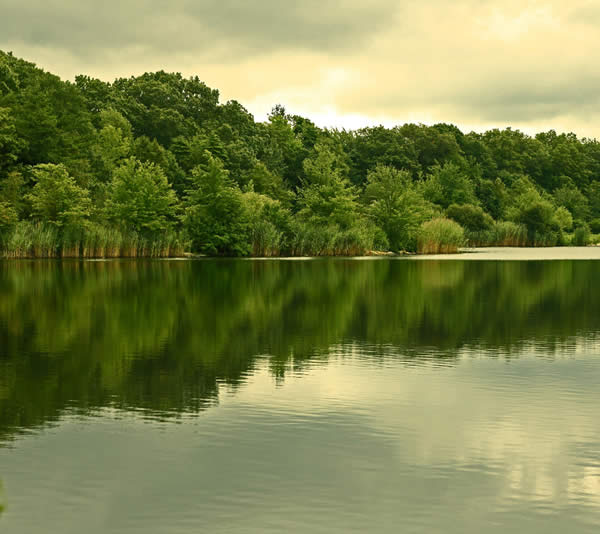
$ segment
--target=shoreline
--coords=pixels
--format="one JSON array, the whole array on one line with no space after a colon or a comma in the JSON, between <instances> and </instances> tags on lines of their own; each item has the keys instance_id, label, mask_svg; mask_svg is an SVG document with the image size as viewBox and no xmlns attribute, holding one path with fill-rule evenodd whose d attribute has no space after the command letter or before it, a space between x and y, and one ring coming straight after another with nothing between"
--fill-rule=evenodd
<instances>
[{"instance_id":1,"label":"shoreline","mask_svg":"<svg viewBox=\"0 0 600 534\"><path fill-rule=\"evenodd\" d=\"M332 259L363 260L397 260L401 259L422 261L427 260L501 261L586 260L600 260L600 246L594 245L575 247L571 246L553 247L484 247L462 248L455 253L432 254L376 252L366 255L349 256L343 255L301 256L272 256L268 257L254 256L241 257L213 256L198 254L186 253L181 256L164 257L156 256L124 256L97 258L75 257L17 257L0 256L0 261L57 261L108 262L118 260L137 260L182 261L215 260L272 261L299 261Z\"/></svg>"}]
</instances>

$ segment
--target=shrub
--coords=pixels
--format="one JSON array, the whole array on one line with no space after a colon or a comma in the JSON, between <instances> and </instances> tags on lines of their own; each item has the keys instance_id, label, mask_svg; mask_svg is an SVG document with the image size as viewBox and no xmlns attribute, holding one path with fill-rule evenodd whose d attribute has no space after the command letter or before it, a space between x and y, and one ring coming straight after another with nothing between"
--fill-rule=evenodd
<instances>
[{"instance_id":1,"label":"shrub","mask_svg":"<svg viewBox=\"0 0 600 534\"><path fill-rule=\"evenodd\" d=\"M589 226L592 233L596 234L600 234L600 218L598 218L591 221L590 220Z\"/></svg>"},{"instance_id":2,"label":"shrub","mask_svg":"<svg viewBox=\"0 0 600 534\"><path fill-rule=\"evenodd\" d=\"M447 217L453 220L462 226L466 231L475 232L480 232L490 230L494 222L491 216L484 211L481 207L470 204L456 205L458 204L452 204L447 208L446 213Z\"/></svg>"},{"instance_id":3,"label":"shrub","mask_svg":"<svg viewBox=\"0 0 600 534\"><path fill-rule=\"evenodd\" d=\"M470 204L456 205L458 204L451 204L446 211L447 217L453 220L462 226L465 230L465 234L467 242L470 246L480 246L489 244L491 240L492 236L490 231L494 225L494 221L491 216L484 211L481 207Z\"/></svg>"},{"instance_id":4,"label":"shrub","mask_svg":"<svg viewBox=\"0 0 600 534\"><path fill-rule=\"evenodd\" d=\"M590 228L586 225L588 224L584 224L575 229L572 239L571 244L575 246L586 246L590 243L591 235Z\"/></svg>"},{"instance_id":5,"label":"shrub","mask_svg":"<svg viewBox=\"0 0 600 534\"><path fill-rule=\"evenodd\" d=\"M418 233L418 252L422 254L453 253L457 252L459 247L463 245L465 241L464 229L457 222L444 218L437 218L422 224Z\"/></svg>"},{"instance_id":6,"label":"shrub","mask_svg":"<svg viewBox=\"0 0 600 534\"><path fill-rule=\"evenodd\" d=\"M2 247L12 232L17 222L17 213L15 209L9 204L4 202L0 202L0 247Z\"/></svg>"}]
</instances>

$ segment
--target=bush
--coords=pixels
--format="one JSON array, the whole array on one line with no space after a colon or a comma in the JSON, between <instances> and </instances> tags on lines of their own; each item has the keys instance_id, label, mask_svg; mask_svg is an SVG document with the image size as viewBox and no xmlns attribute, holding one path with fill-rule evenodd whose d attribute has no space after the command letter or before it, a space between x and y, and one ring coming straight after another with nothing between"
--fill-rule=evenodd
<instances>
[{"instance_id":1,"label":"bush","mask_svg":"<svg viewBox=\"0 0 600 534\"><path fill-rule=\"evenodd\" d=\"M559 244L563 241L562 232L558 231L546 231L544 232L535 232L530 235L530 239L528 243L530 246L539 247L548 247L555 246Z\"/></svg>"},{"instance_id":2,"label":"bush","mask_svg":"<svg viewBox=\"0 0 600 534\"><path fill-rule=\"evenodd\" d=\"M0 247L2 247L9 237L13 230L17 222L17 213L15 209L9 204L4 202L0 202Z\"/></svg>"},{"instance_id":3,"label":"bush","mask_svg":"<svg viewBox=\"0 0 600 534\"><path fill-rule=\"evenodd\" d=\"M571 244L575 246L586 246L590 243L591 235L590 228L585 224L584 224L575 229L572 239Z\"/></svg>"},{"instance_id":4,"label":"bush","mask_svg":"<svg viewBox=\"0 0 600 534\"><path fill-rule=\"evenodd\" d=\"M481 207L470 204L456 205L458 204L451 204L446 211L447 217L453 220L462 226L465 230L465 236L469 246L484 246L490 244L492 237L491 230L494 224L492 217L484 211Z\"/></svg>"},{"instance_id":5,"label":"bush","mask_svg":"<svg viewBox=\"0 0 600 534\"><path fill-rule=\"evenodd\" d=\"M458 251L458 248L464 244L465 240L464 230L457 222L444 218L437 218L422 224L418 233L418 247L417 251L421 254L454 253Z\"/></svg>"},{"instance_id":6,"label":"bush","mask_svg":"<svg viewBox=\"0 0 600 534\"><path fill-rule=\"evenodd\" d=\"M484 211L481 207L470 204L456 205L458 204L451 204L446 211L446 216L461 225L466 231L475 233L478 232L483 232L491 229L494 222L491 216Z\"/></svg>"},{"instance_id":7,"label":"bush","mask_svg":"<svg viewBox=\"0 0 600 534\"><path fill-rule=\"evenodd\" d=\"M600 218L596 218L598 219L593 219L589 224L590 229L593 234L600 234Z\"/></svg>"}]
</instances>

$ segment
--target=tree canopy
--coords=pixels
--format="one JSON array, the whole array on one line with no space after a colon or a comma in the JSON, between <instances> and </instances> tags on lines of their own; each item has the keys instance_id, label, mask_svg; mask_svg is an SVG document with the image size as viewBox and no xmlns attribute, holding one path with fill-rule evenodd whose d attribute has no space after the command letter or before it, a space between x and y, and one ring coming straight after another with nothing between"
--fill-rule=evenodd
<instances>
[{"instance_id":1,"label":"tree canopy","mask_svg":"<svg viewBox=\"0 0 600 534\"><path fill-rule=\"evenodd\" d=\"M470 244L567 244L572 234L600 230L600 144L594 139L580 139L573 133L542 132L532 137L512 128L465 133L452 124L406 124L390 128L379 126L350 131L320 128L307 118L288 113L284 107L276 104L266 122L259 122L236 100L220 103L218 90L208 87L200 78L162 71L106 82L80 74L71 83L0 50L0 204L4 250L11 232L20 235L42 224L62 233L67 227L85 236L101 227L112 236L137 235L153 242L174 234L182 248L195 252L222 255L364 253L376 247L394 250L416 250L420 227L429 220L447 218L461 225Z\"/></svg>"}]
</instances>

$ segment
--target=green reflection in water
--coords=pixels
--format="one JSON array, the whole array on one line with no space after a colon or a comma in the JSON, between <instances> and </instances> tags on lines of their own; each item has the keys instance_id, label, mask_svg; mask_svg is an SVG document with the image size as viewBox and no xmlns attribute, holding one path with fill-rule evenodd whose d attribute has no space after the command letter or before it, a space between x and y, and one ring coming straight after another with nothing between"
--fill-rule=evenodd
<instances>
[{"instance_id":1,"label":"green reflection in water","mask_svg":"<svg viewBox=\"0 0 600 534\"><path fill-rule=\"evenodd\" d=\"M0 478L0 515L1 517L5 509L5 505L3 487L2 481Z\"/></svg>"},{"instance_id":2,"label":"green reflection in water","mask_svg":"<svg viewBox=\"0 0 600 534\"><path fill-rule=\"evenodd\" d=\"M326 361L330 347L340 345L347 350L360 343L362 352L376 358L391 352L398 358L444 358L449 365L463 347L516 356L524 344L534 343L549 354L558 346L597 332L600 313L600 287L593 283L598 264L592 261L520 262L426 261L329 259L309 261L267 261L213 260L186 262L156 261L62 262L0 262L0 438L57 419L66 409L84 412L106 406L149 410L167 416L199 410L217 400L219 383L224 382L235 388L254 370L260 357L268 355L271 373L283 380L291 362L297 372L306 362Z\"/></svg>"}]
</instances>

